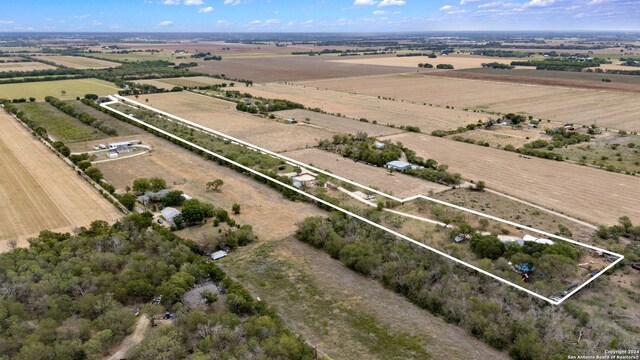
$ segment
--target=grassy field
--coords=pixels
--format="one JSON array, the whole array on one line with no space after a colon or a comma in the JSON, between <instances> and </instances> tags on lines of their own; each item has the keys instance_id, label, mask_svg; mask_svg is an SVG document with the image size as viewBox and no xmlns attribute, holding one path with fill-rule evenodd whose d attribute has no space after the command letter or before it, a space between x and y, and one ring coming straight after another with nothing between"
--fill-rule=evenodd
<instances>
[{"instance_id":1,"label":"grassy field","mask_svg":"<svg viewBox=\"0 0 640 360\"><path fill-rule=\"evenodd\" d=\"M37 58L48 61L53 62L59 65L65 66L70 68L81 69L102 69L114 67L118 66L121 64L102 60L83 57L77 56L38 56Z\"/></svg>"},{"instance_id":2,"label":"grassy field","mask_svg":"<svg viewBox=\"0 0 640 360\"><path fill-rule=\"evenodd\" d=\"M126 54L110 53L105 52L103 53L95 53L85 54L88 55L107 60L130 62L141 61L166 60L164 61L176 61L178 56L172 54L161 52L162 53L148 52L138 52Z\"/></svg>"},{"instance_id":3,"label":"grassy field","mask_svg":"<svg viewBox=\"0 0 640 360\"><path fill-rule=\"evenodd\" d=\"M47 96L54 96L63 100L74 99L77 97L83 97L86 93L91 93L99 95L107 95L115 93L120 89L113 84L102 80L94 79L75 79L73 80L68 80L5 84L0 85L0 98L12 99L33 97L40 101Z\"/></svg>"},{"instance_id":4,"label":"grassy field","mask_svg":"<svg viewBox=\"0 0 640 360\"><path fill-rule=\"evenodd\" d=\"M307 110L298 109L275 112L274 114L284 119L295 119L302 124L307 124L312 127L325 129L332 132L356 134L358 132L365 132L371 136L387 135L395 133L402 132L402 130L392 128L382 125L378 125L342 117L335 116Z\"/></svg>"},{"instance_id":5,"label":"grassy field","mask_svg":"<svg viewBox=\"0 0 640 360\"><path fill-rule=\"evenodd\" d=\"M339 91L345 96L355 93L378 97L379 96L420 103L427 103L504 113L521 113L543 119L588 125L597 122L598 126L633 131L640 131L640 94L623 92L603 91L546 86L529 86L519 84L448 78L416 74L390 75L389 76L367 77L345 81L343 79L305 82L302 85Z\"/></svg>"},{"instance_id":6,"label":"grassy field","mask_svg":"<svg viewBox=\"0 0 640 360\"><path fill-rule=\"evenodd\" d=\"M12 62L8 63L0 63L0 72L13 71L23 71L44 70L55 69L56 67L42 63L38 62Z\"/></svg>"},{"instance_id":7,"label":"grassy field","mask_svg":"<svg viewBox=\"0 0 640 360\"><path fill-rule=\"evenodd\" d=\"M490 348L476 340L459 328L433 316L373 281L359 275L323 253L293 239L287 239L267 244L257 244L233 254L218 263L228 273L243 283L254 295L259 296L275 306L289 327L317 345L319 352L336 359L421 359L434 358L463 359L471 357L475 359L504 359L506 355Z\"/></svg>"},{"instance_id":8,"label":"grassy field","mask_svg":"<svg viewBox=\"0 0 640 360\"><path fill-rule=\"evenodd\" d=\"M69 142L86 141L106 138L107 135L92 127L87 125L55 108L47 103L43 102L41 103L29 103L19 104L19 108L25 112L28 117L46 129L51 138L65 142Z\"/></svg>"},{"instance_id":9,"label":"grassy field","mask_svg":"<svg viewBox=\"0 0 640 360\"><path fill-rule=\"evenodd\" d=\"M388 140L401 142L406 146L416 151L419 156L434 159L449 166L449 171L458 172L466 179L486 181L487 187L574 217L594 223L611 225L616 223L619 217L627 215L635 222L640 222L640 209L637 205L640 200L640 192L634 190L640 188L640 180L636 177L604 171L578 165L535 158L527 159L519 157L516 153L429 136L422 134L406 133L387 137Z\"/></svg>"},{"instance_id":10,"label":"grassy field","mask_svg":"<svg viewBox=\"0 0 640 360\"><path fill-rule=\"evenodd\" d=\"M229 84L231 81L211 77L201 76L194 77L172 78L154 79L140 80L134 81L141 84L148 84L159 88L166 89L170 89L176 86L189 87L194 87L207 86L225 83Z\"/></svg>"},{"instance_id":11,"label":"grassy field","mask_svg":"<svg viewBox=\"0 0 640 360\"><path fill-rule=\"evenodd\" d=\"M554 152L559 153L563 155L570 160L580 163L597 166L606 169L621 171L631 171L640 172L640 136L634 135L629 135L624 137L612 134L608 134L601 138L597 137L595 142L572 145L562 148L554 149Z\"/></svg>"},{"instance_id":12,"label":"grassy field","mask_svg":"<svg viewBox=\"0 0 640 360\"><path fill-rule=\"evenodd\" d=\"M289 151L316 146L319 140L330 138L333 133L320 129L308 127L300 124L290 125L241 112L235 110L235 104L203 95L186 92L170 93L144 95L139 97L138 101L213 129L274 151Z\"/></svg>"},{"instance_id":13,"label":"grassy field","mask_svg":"<svg viewBox=\"0 0 640 360\"><path fill-rule=\"evenodd\" d=\"M417 71L419 63L428 63L434 66L441 64L450 64L454 66L454 69L460 69L481 68L483 63L489 63L496 62L506 64L510 64L511 61L523 60L524 59L512 58L488 57L468 55L454 55L442 56L435 58L429 58L425 56L399 57L395 56L383 57L358 57L351 59L347 59L333 60L334 62L348 64L370 65L415 68Z\"/></svg>"},{"instance_id":14,"label":"grassy field","mask_svg":"<svg viewBox=\"0 0 640 360\"><path fill-rule=\"evenodd\" d=\"M0 208L0 240L18 239L21 246L26 246L26 235L35 235L41 230L71 231L72 227L87 226L94 220L101 219L112 222L122 215L94 189L33 136L14 119L4 112L0 110L0 194L2 194L3 204ZM8 250L6 241L0 241L0 253Z\"/></svg>"}]
</instances>

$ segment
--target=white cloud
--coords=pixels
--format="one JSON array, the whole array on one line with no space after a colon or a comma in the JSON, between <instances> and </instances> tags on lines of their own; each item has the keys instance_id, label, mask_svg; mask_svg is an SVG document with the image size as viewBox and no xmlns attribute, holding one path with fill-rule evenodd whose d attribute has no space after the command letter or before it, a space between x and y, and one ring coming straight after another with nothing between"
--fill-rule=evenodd
<instances>
[{"instance_id":1,"label":"white cloud","mask_svg":"<svg viewBox=\"0 0 640 360\"><path fill-rule=\"evenodd\" d=\"M460 0L459 4L461 5L465 5L470 3L474 3L479 2L484 0Z\"/></svg>"},{"instance_id":2,"label":"white cloud","mask_svg":"<svg viewBox=\"0 0 640 360\"><path fill-rule=\"evenodd\" d=\"M355 6L369 6L377 4L375 0L355 0L354 3Z\"/></svg>"},{"instance_id":3,"label":"white cloud","mask_svg":"<svg viewBox=\"0 0 640 360\"><path fill-rule=\"evenodd\" d=\"M438 9L441 11L449 11L454 9L454 7L450 5L445 5Z\"/></svg>"},{"instance_id":4,"label":"white cloud","mask_svg":"<svg viewBox=\"0 0 640 360\"><path fill-rule=\"evenodd\" d=\"M304 24L310 24L314 23L314 20L310 20L312 19L305 21Z\"/></svg>"},{"instance_id":5,"label":"white cloud","mask_svg":"<svg viewBox=\"0 0 640 360\"><path fill-rule=\"evenodd\" d=\"M0 25L7 25L12 24L15 22L12 20L0 20Z\"/></svg>"},{"instance_id":6,"label":"white cloud","mask_svg":"<svg viewBox=\"0 0 640 360\"><path fill-rule=\"evenodd\" d=\"M239 5L241 2L241 0L224 0L224 5Z\"/></svg>"},{"instance_id":7,"label":"white cloud","mask_svg":"<svg viewBox=\"0 0 640 360\"><path fill-rule=\"evenodd\" d=\"M180 4L180 0L164 0L163 4L168 5L178 5Z\"/></svg>"},{"instance_id":8,"label":"white cloud","mask_svg":"<svg viewBox=\"0 0 640 360\"><path fill-rule=\"evenodd\" d=\"M280 20L276 19L268 19L263 22L266 24L280 24Z\"/></svg>"},{"instance_id":9,"label":"white cloud","mask_svg":"<svg viewBox=\"0 0 640 360\"><path fill-rule=\"evenodd\" d=\"M201 13L209 13L213 11L215 9L211 6L207 7L206 7L198 9L198 12Z\"/></svg>"},{"instance_id":10,"label":"white cloud","mask_svg":"<svg viewBox=\"0 0 640 360\"><path fill-rule=\"evenodd\" d=\"M161 27L165 27L173 25L173 21L167 20L161 22L157 25Z\"/></svg>"},{"instance_id":11,"label":"white cloud","mask_svg":"<svg viewBox=\"0 0 640 360\"><path fill-rule=\"evenodd\" d=\"M525 7L542 7L550 5L556 2L554 1L556 0L532 0L522 5Z\"/></svg>"},{"instance_id":12,"label":"white cloud","mask_svg":"<svg viewBox=\"0 0 640 360\"><path fill-rule=\"evenodd\" d=\"M382 0L378 5L378 7L393 6L401 6L405 5L406 1L404 0Z\"/></svg>"},{"instance_id":13,"label":"white cloud","mask_svg":"<svg viewBox=\"0 0 640 360\"><path fill-rule=\"evenodd\" d=\"M373 15L383 15L387 13L386 11L380 10L375 10L377 11L373 11Z\"/></svg>"},{"instance_id":14,"label":"white cloud","mask_svg":"<svg viewBox=\"0 0 640 360\"><path fill-rule=\"evenodd\" d=\"M204 3L204 1L202 0L185 0L184 3L184 5L188 6L197 5L203 5Z\"/></svg>"},{"instance_id":15,"label":"white cloud","mask_svg":"<svg viewBox=\"0 0 640 360\"><path fill-rule=\"evenodd\" d=\"M591 0L589 3L589 5L595 5L602 4L606 2L605 0Z\"/></svg>"}]
</instances>

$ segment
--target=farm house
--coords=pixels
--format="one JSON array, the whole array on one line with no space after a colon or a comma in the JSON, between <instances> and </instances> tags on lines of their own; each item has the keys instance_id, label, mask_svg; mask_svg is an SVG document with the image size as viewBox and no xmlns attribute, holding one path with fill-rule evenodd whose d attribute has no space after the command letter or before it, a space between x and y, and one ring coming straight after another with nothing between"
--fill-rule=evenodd
<instances>
[{"instance_id":1,"label":"farm house","mask_svg":"<svg viewBox=\"0 0 640 360\"><path fill-rule=\"evenodd\" d=\"M397 161L391 161L385 164L386 168L395 170L399 171L403 171L412 169L413 165L407 162L401 161L395 160Z\"/></svg>"}]
</instances>

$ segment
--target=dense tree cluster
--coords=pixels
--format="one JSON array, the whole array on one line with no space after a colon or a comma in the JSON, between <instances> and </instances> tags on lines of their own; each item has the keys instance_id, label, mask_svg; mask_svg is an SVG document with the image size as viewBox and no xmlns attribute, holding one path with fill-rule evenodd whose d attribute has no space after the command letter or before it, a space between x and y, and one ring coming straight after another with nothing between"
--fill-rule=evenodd
<instances>
[{"instance_id":1,"label":"dense tree cluster","mask_svg":"<svg viewBox=\"0 0 640 360\"><path fill-rule=\"evenodd\" d=\"M579 59L557 58L546 58L542 60L512 61L511 66L525 66L534 67L538 70L574 71L581 71L584 69L592 67L598 67L602 64L610 63L610 61L603 59Z\"/></svg>"},{"instance_id":2,"label":"dense tree cluster","mask_svg":"<svg viewBox=\"0 0 640 360\"><path fill-rule=\"evenodd\" d=\"M402 152L402 147L396 144L389 142L385 142L383 147L379 149L375 147L376 139L360 132L355 135L349 134L338 134L334 135L331 141L322 139L319 143L319 147L324 150L337 153L356 161L362 161L377 166L382 166L391 161L400 159Z\"/></svg>"},{"instance_id":3,"label":"dense tree cluster","mask_svg":"<svg viewBox=\"0 0 640 360\"><path fill-rule=\"evenodd\" d=\"M162 295L162 305L156 313L166 308L176 311L176 323L153 331L126 357L132 359L193 358L313 359L313 350L287 329L278 315L261 301L257 301L239 284L228 278L220 269L201 254L195 244L181 239L161 227L151 230L151 213L130 215L112 226L100 221L93 222L89 228L81 228L76 236L45 231L31 241L30 249L17 249L0 256L0 289L3 295L0 299L0 359L32 360L47 359L101 359L131 331L136 319L131 309ZM190 310L182 304L183 295L196 284L208 281L218 283L224 295L223 307Z\"/></svg>"},{"instance_id":4,"label":"dense tree cluster","mask_svg":"<svg viewBox=\"0 0 640 360\"><path fill-rule=\"evenodd\" d=\"M499 285L493 281L454 264L434 254L403 241L398 241L388 233L333 212L328 218L310 217L298 225L297 238L325 251L352 269L379 281L387 287L406 297L419 306L444 317L446 321L459 325L473 335L499 350L507 350L514 360L566 359L567 355L595 348L608 348L613 341L621 348L633 348L637 341L619 333L615 326L602 323L593 323L588 314L576 305L567 310L561 307L549 307L537 302L527 295ZM551 251L533 244L523 248L517 253L510 253L517 248L498 244L496 239L479 236L474 240L476 251L487 257L510 256L513 261L533 261L538 268L551 274L566 271L575 271L571 253L561 247ZM501 266L509 266L501 259L497 259ZM547 326L552 323L562 327L561 332L554 326ZM571 348L565 345L570 342Z\"/></svg>"},{"instance_id":5,"label":"dense tree cluster","mask_svg":"<svg viewBox=\"0 0 640 360\"><path fill-rule=\"evenodd\" d=\"M435 66L437 67L435 68L440 69L454 69L454 66L450 64L439 64Z\"/></svg>"},{"instance_id":6,"label":"dense tree cluster","mask_svg":"<svg viewBox=\"0 0 640 360\"><path fill-rule=\"evenodd\" d=\"M512 69L516 68L512 65L501 63L496 62L492 62L490 63L483 63L480 65L484 68L501 69Z\"/></svg>"}]
</instances>

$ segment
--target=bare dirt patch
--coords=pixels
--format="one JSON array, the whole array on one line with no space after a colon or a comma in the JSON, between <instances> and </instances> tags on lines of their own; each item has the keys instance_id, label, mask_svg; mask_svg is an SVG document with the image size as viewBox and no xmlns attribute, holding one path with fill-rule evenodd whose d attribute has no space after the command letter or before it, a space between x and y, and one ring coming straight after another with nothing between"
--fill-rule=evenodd
<instances>
[{"instance_id":1,"label":"bare dirt patch","mask_svg":"<svg viewBox=\"0 0 640 360\"><path fill-rule=\"evenodd\" d=\"M429 103L417 102L385 100L376 96L350 93L340 91L328 90L323 85L315 86L271 83L264 85L258 85L247 88L238 88L238 90L267 98L281 98L297 102L311 108L317 107L329 113L340 114L357 119L364 118L370 121L375 121L379 124L392 124L396 126L418 126L422 132L430 132L434 130L446 130L488 119L488 115L464 111L424 105ZM349 84L356 82L363 84L368 83L369 77L353 79L340 79L337 83Z\"/></svg>"},{"instance_id":2,"label":"bare dirt patch","mask_svg":"<svg viewBox=\"0 0 640 360\"><path fill-rule=\"evenodd\" d=\"M389 173L386 169L357 162L329 152L317 149L306 149L287 153L286 155L296 160L310 164L321 169L326 169L337 175L357 182L366 186L373 187L392 195L402 197L406 197L418 194L427 194L446 190L448 187L434 183L429 182L407 175L400 173Z\"/></svg>"},{"instance_id":3,"label":"bare dirt patch","mask_svg":"<svg viewBox=\"0 0 640 360\"><path fill-rule=\"evenodd\" d=\"M377 125L361 121L348 118L325 114L313 111L296 109L277 112L273 113L285 119L294 119L303 124L324 129L328 131L339 133L346 133L355 134L358 132L365 132L371 136L389 135L395 133L402 132L401 130L392 128L382 125ZM308 123L305 119L309 119Z\"/></svg>"},{"instance_id":4,"label":"bare dirt patch","mask_svg":"<svg viewBox=\"0 0 640 360\"><path fill-rule=\"evenodd\" d=\"M403 99L420 103L424 102L464 108L493 111L503 113L518 113L529 114L539 118L589 125L595 122L601 127L617 128L634 131L640 130L640 94L606 91L598 91L546 86L518 85L509 83L493 82L407 74L364 78L350 81L332 80L305 82L305 85L331 89L349 93L354 93Z\"/></svg>"},{"instance_id":5,"label":"bare dirt patch","mask_svg":"<svg viewBox=\"0 0 640 360\"><path fill-rule=\"evenodd\" d=\"M3 200L0 209L0 216L3 220L0 224L0 240L14 239L27 235L31 235L45 229L50 230L63 229L68 232L72 227L88 226L92 221L100 219L113 222L123 215L112 205L99 195L97 191L81 178L68 166L41 143L33 137L14 119L4 112L0 112L0 179L0 196Z\"/></svg>"},{"instance_id":6,"label":"bare dirt patch","mask_svg":"<svg viewBox=\"0 0 640 360\"><path fill-rule=\"evenodd\" d=\"M251 224L261 240L277 239L290 235L295 229L295 223L307 217L320 215L324 213L312 204L288 201L278 192L248 177L241 175L233 170L203 158L174 144L148 134L137 137L145 144L153 146L154 150L149 154L126 159L98 164L106 179L121 191L127 186L131 186L133 180L143 177L161 177L166 179L168 185L198 199L211 202L230 211L233 204L238 202L242 207L241 214L232 216L240 224ZM183 235L194 240L204 232L217 231L210 225L204 225L202 229L198 228L189 234ZM205 184L215 179L222 179L224 184L219 191L207 191Z\"/></svg>"},{"instance_id":7,"label":"bare dirt patch","mask_svg":"<svg viewBox=\"0 0 640 360\"><path fill-rule=\"evenodd\" d=\"M266 57L244 58L235 58L227 59L223 55L223 61L209 61L201 63L193 70L210 74L224 74L230 78L242 78L252 80L256 82L293 81L350 77L358 76L388 74L417 71L415 67L403 67L368 65L333 62L336 58L331 56L317 56L313 57L307 56Z\"/></svg>"},{"instance_id":8,"label":"bare dirt patch","mask_svg":"<svg viewBox=\"0 0 640 360\"><path fill-rule=\"evenodd\" d=\"M224 133L270 150L279 152L306 148L316 146L319 140L329 138L334 134L322 129L312 128L299 124L287 124L273 120L237 111L234 103L229 102L202 95L186 92L144 95L144 103L172 114Z\"/></svg>"},{"instance_id":9,"label":"bare dirt patch","mask_svg":"<svg viewBox=\"0 0 640 360\"><path fill-rule=\"evenodd\" d=\"M11 62L9 63L0 63L0 72L13 71L25 71L42 70L46 70L55 69L56 67L46 64L38 62Z\"/></svg>"},{"instance_id":10,"label":"bare dirt patch","mask_svg":"<svg viewBox=\"0 0 640 360\"><path fill-rule=\"evenodd\" d=\"M640 179L630 176L567 163L535 158L527 159L520 157L515 153L419 134L407 133L392 136L385 138L394 141L400 141L406 146L416 151L419 156L431 158L448 165L450 171L459 172L465 178L486 181L487 187L596 224L615 224L620 216L628 215L634 222L640 222L640 209L637 205L640 200Z\"/></svg>"}]
</instances>

